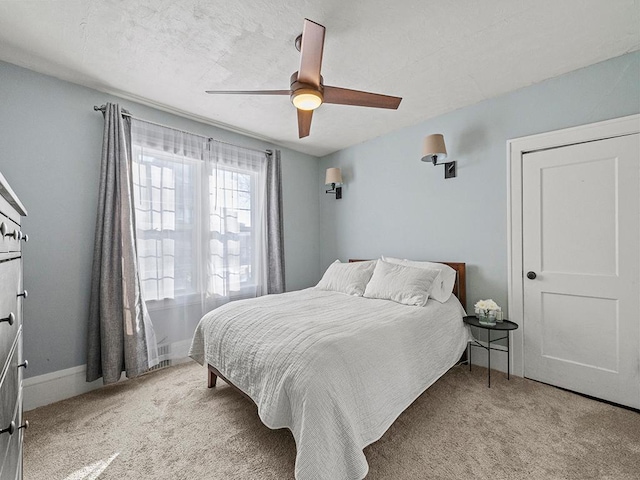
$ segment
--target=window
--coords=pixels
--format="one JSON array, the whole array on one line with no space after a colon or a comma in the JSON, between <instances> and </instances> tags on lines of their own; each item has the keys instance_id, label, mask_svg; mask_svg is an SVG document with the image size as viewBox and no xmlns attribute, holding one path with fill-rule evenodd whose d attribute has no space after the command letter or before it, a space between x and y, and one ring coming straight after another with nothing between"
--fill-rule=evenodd
<instances>
[{"instance_id":1,"label":"window","mask_svg":"<svg viewBox=\"0 0 640 480\"><path fill-rule=\"evenodd\" d=\"M138 253L144 300L165 305L177 302L199 302L202 296L214 305L235 298L256 296L263 293L264 231L263 211L266 155L254 152L249 157L238 155L231 146L217 147L201 137L167 129L161 132L149 131L148 125L136 126L136 121L132 126L133 181Z\"/></svg>"},{"instance_id":2,"label":"window","mask_svg":"<svg viewBox=\"0 0 640 480\"><path fill-rule=\"evenodd\" d=\"M210 283L216 291L221 292L225 291L224 284L231 291L250 295L255 283L253 276L253 250L252 246L254 233L252 227L252 173L222 168L217 168L209 177L209 227L211 260L221 266L215 270Z\"/></svg>"},{"instance_id":3,"label":"window","mask_svg":"<svg viewBox=\"0 0 640 480\"><path fill-rule=\"evenodd\" d=\"M161 152L140 148L137 144L134 149L133 173L134 195L138 254L144 298L148 301L187 296L198 292L197 251L198 238L197 201L197 185L201 167L197 162L183 157L177 161L174 157L165 155Z\"/></svg>"}]
</instances>

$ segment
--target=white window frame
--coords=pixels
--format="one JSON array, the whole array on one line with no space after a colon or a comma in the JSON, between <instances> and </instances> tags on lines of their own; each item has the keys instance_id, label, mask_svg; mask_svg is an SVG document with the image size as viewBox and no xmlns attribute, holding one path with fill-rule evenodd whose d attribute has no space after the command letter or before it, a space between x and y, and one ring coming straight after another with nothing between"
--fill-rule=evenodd
<instances>
[{"instance_id":1,"label":"white window frame","mask_svg":"<svg viewBox=\"0 0 640 480\"><path fill-rule=\"evenodd\" d=\"M180 161L175 162L176 164L185 163L196 167L195 172L196 199L194 213L194 244L194 250L196 258L196 291L177 295L173 298L168 298L146 301L146 305L149 311L155 311L197 304L201 303L204 286L200 280L204 277L204 271L205 265L199 259L203 258L202 250L204 246L202 242L204 227L202 217L202 202L210 200L204 197L203 186L205 166L204 161L190 157L180 157ZM252 171L218 163L216 172L220 170L250 175L251 232L252 240L256 233L255 229L258 224L257 214L259 209L255 195L257 190L257 173ZM242 285L239 292L229 296L229 300L235 300L253 297L255 291L258 287L255 277L258 267L255 256L251 256L251 281L249 285ZM170 160L176 156L163 151L143 146L144 151L149 153L147 156ZM134 167L139 162L136 158L132 163Z\"/></svg>"}]
</instances>

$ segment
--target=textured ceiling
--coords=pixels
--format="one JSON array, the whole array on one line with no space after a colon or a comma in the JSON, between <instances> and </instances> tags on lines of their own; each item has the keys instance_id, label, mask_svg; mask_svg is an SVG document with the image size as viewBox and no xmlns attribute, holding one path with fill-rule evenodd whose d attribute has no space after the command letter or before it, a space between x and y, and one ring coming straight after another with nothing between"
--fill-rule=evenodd
<instances>
[{"instance_id":1,"label":"textured ceiling","mask_svg":"<svg viewBox=\"0 0 640 480\"><path fill-rule=\"evenodd\" d=\"M0 59L62 79L190 115L314 155L323 155L438 115L640 48L640 0L395 0L327 0L323 1L281 0L230 1L214 0L125 0L57 1L1 0L0 5ZM298 140L295 110L287 97L212 96L203 93L207 89L288 89L289 77L299 66L299 54L293 44L306 17L324 25L327 29L322 71L326 84L404 97L398 111L325 104L315 111L310 137Z\"/></svg>"}]
</instances>

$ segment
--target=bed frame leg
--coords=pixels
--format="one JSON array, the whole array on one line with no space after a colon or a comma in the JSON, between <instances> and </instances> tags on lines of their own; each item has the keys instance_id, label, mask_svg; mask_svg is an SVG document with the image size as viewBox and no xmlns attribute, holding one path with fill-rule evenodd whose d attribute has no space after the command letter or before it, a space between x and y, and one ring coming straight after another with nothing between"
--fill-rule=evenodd
<instances>
[{"instance_id":1,"label":"bed frame leg","mask_svg":"<svg viewBox=\"0 0 640 480\"><path fill-rule=\"evenodd\" d=\"M208 388L212 388L216 386L217 379L217 375L211 370L209 368L208 373Z\"/></svg>"}]
</instances>

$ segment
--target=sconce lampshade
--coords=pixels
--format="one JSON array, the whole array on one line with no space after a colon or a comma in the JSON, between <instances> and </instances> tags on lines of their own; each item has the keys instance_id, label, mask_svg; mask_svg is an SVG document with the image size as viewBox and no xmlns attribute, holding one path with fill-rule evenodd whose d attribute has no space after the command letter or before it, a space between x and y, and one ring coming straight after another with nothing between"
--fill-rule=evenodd
<instances>
[{"instance_id":1,"label":"sconce lampshade","mask_svg":"<svg viewBox=\"0 0 640 480\"><path fill-rule=\"evenodd\" d=\"M443 135L441 134L433 134L425 137L423 147L423 155L421 160L425 162L433 162L434 166L438 162L447 158L447 152Z\"/></svg>"},{"instance_id":2,"label":"sconce lampshade","mask_svg":"<svg viewBox=\"0 0 640 480\"><path fill-rule=\"evenodd\" d=\"M333 184L340 185L342 184L342 174L340 168L333 167L326 170L325 185L329 185Z\"/></svg>"}]
</instances>

